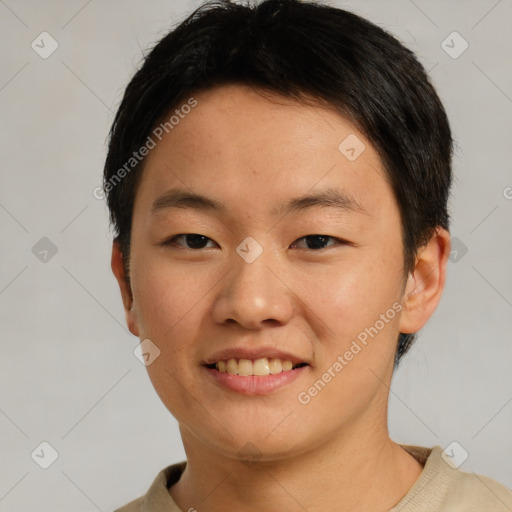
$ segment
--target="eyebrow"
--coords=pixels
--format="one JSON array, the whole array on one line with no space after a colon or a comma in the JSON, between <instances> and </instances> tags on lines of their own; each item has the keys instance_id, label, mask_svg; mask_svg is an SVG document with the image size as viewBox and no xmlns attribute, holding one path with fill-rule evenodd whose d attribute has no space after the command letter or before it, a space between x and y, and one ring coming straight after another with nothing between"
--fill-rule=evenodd
<instances>
[{"instance_id":1,"label":"eyebrow","mask_svg":"<svg viewBox=\"0 0 512 512\"><path fill-rule=\"evenodd\" d=\"M282 215L294 212L300 212L308 210L312 208L327 207L335 208L347 212L370 214L352 195L337 190L333 188L329 188L316 193L308 194L292 199L285 203L271 210L272 215ZM168 191L156 199L151 208L151 213L158 213L162 211L174 208L190 208L200 211L221 212L226 210L226 206L221 202L205 196L182 189L173 189Z\"/></svg>"}]
</instances>

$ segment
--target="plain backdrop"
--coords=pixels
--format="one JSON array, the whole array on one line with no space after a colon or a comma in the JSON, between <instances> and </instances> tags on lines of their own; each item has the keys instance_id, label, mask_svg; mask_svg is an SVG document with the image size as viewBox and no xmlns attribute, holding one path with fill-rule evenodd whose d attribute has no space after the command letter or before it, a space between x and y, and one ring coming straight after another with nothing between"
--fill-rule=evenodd
<instances>
[{"instance_id":1,"label":"plain backdrop","mask_svg":"<svg viewBox=\"0 0 512 512\"><path fill-rule=\"evenodd\" d=\"M2 62L0 69L1 140L0 229L0 326L2 343L0 413L1 442L0 510L12 512L111 511L144 493L162 467L185 459L176 422L155 394L144 367L132 353L139 341L127 331L118 288L110 270L111 239L105 202L95 198L92 191L101 184L107 133L124 89L142 59L142 52L201 3L196 1L89 0L0 1L0 35ZM457 144L454 162L455 179L450 206L454 244L443 301L394 377L390 399L390 428L393 439L403 443L445 447L455 441L470 455L460 469L483 474L512 487L512 268L512 157L511 146L512 120L512 2L508 0L428 0L356 1L329 2L359 13L392 32L416 53L430 74L446 107ZM58 48L45 59L40 55L57 44ZM55 457L59 456L46 470L39 466Z\"/></svg>"}]
</instances>

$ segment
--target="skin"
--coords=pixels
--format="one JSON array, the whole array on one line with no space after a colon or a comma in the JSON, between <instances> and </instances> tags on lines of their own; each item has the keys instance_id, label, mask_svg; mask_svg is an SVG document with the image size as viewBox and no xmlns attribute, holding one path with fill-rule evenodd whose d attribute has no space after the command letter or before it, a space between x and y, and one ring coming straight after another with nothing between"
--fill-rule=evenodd
<instances>
[{"instance_id":1,"label":"skin","mask_svg":"<svg viewBox=\"0 0 512 512\"><path fill-rule=\"evenodd\" d=\"M242 85L226 85L195 94L198 104L148 155L134 205L129 285L125 276L119 245L113 244L112 269L120 285L128 326L141 340L149 338L162 352L146 370L163 403L178 421L189 464L181 478L169 491L181 510L222 511L228 502L233 510L259 510L386 511L397 503L419 477L423 467L388 436L387 405L398 333L418 332L435 310L443 291L450 241L448 232L438 227L428 244L420 249L414 270L404 280L403 255L399 210L378 154L361 132L332 109L302 104ZM247 396L218 386L201 364L221 348L271 345L295 354L310 365L297 379L268 396ZM296 397L308 389L349 347L358 334L373 324L397 302L402 310L305 406ZM293 198L332 187L356 199L366 212L317 206L284 215L272 213L272 209ZM190 208L168 208L152 214L151 207L156 199L175 186L224 203L223 212L201 211ZM337 148L349 134L355 134L367 147L352 163ZM254 238L264 251L253 263L247 263L235 250L248 235ZM161 245L166 239L191 232L208 237L204 248L192 249L183 236L172 246ZM303 237L318 234L332 236L317 249ZM250 446L256 456L242 455Z\"/></svg>"}]
</instances>

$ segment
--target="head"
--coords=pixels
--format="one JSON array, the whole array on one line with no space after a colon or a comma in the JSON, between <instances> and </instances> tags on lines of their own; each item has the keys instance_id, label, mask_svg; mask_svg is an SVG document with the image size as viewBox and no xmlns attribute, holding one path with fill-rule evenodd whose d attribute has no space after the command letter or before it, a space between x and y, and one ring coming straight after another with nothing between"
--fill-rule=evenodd
<instances>
[{"instance_id":1,"label":"head","mask_svg":"<svg viewBox=\"0 0 512 512\"><path fill-rule=\"evenodd\" d=\"M369 404L387 401L383 385L439 302L444 282L449 245L447 204L451 179L452 138L445 111L424 70L413 54L383 29L351 13L327 6L293 0L268 0L251 7L216 1L200 8L152 48L128 86L112 126L104 176L104 187L115 233L112 266L121 288L130 332L157 345L162 354L147 369L158 393L185 429L226 454L245 437L269 447L246 423L264 414L269 432L282 416L276 409L293 406L284 390L270 397L225 396L216 386L208 387L205 365L225 349L265 347L288 352L307 365L291 387L301 426L294 444L310 431L325 436L337 425L365 415ZM296 386L317 381L327 370L332 375L319 398L298 400ZM214 404L218 418L196 421L187 393L206 404ZM227 434L223 426L235 409L243 418ZM332 369L337 357L350 351L354 354L341 370ZM285 426L274 436L273 455L287 437ZM175 395L183 387L182 399Z\"/></svg>"}]
</instances>

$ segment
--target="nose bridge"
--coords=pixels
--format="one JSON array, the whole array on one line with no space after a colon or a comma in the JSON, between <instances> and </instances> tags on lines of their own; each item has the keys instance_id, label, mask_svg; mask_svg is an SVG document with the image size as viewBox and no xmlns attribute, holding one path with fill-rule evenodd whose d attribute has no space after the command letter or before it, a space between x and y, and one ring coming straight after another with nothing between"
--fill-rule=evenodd
<instances>
[{"instance_id":1,"label":"nose bridge","mask_svg":"<svg viewBox=\"0 0 512 512\"><path fill-rule=\"evenodd\" d=\"M278 268L279 264L278 260L269 248L264 249L253 239L249 237L237 247L232 259L232 264L234 269L233 286L244 289L244 293L247 294L246 288L250 288L257 292L265 293L277 283L270 283L271 278L275 278L274 274ZM275 268L274 273L271 272L270 268Z\"/></svg>"},{"instance_id":2,"label":"nose bridge","mask_svg":"<svg viewBox=\"0 0 512 512\"><path fill-rule=\"evenodd\" d=\"M216 302L214 309L215 320L219 322L234 321L248 328L255 328L263 322L271 320L281 323L287 323L293 312L292 298L283 282L279 279L281 260L271 248L267 249L252 237L247 237L239 245L230 259L232 269L224 283L224 287Z\"/></svg>"}]
</instances>

